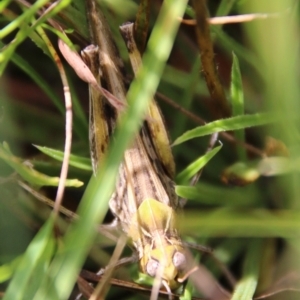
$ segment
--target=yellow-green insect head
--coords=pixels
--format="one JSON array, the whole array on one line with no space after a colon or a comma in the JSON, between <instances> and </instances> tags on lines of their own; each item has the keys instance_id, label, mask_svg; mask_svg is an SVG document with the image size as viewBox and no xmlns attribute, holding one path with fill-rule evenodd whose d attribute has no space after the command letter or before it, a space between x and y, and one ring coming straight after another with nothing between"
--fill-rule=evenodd
<instances>
[{"instance_id":1,"label":"yellow-green insect head","mask_svg":"<svg viewBox=\"0 0 300 300\"><path fill-rule=\"evenodd\" d=\"M176 289L182 284L178 280L183 276L186 265L186 258L182 247L171 244L163 247L152 249L151 245L147 245L146 249L144 249L144 254L140 261L140 268L142 272L152 277L160 276L163 282L172 290Z\"/></svg>"}]
</instances>

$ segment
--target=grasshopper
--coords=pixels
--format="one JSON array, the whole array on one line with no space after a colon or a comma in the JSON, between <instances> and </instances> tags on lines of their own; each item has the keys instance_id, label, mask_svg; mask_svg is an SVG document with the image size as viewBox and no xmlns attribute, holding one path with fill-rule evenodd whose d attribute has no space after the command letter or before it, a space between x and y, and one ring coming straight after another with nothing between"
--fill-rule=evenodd
<instances>
[{"instance_id":1,"label":"grasshopper","mask_svg":"<svg viewBox=\"0 0 300 300\"><path fill-rule=\"evenodd\" d=\"M185 271L186 259L185 251L176 229L175 212L180 204L176 195L172 178L175 172L174 162L168 137L162 117L154 100L150 106L144 125L136 136L133 143L124 153L124 159L119 168L119 177L116 184L116 188L109 202L109 206L117 221L134 246L138 254L139 265L142 272L150 276L157 278L169 293L180 286ZM126 103L126 91L122 71L122 63L116 51L115 46L111 38L111 34L103 14L97 8L94 0L88 0L87 4L92 38L94 45L90 46L83 51L83 56L97 80L103 85L119 100ZM105 155L110 135L121 112L113 109L96 89L91 86L90 91L90 131L89 135L92 161L94 172L97 172L97 167ZM141 58L134 41L132 25L124 25L121 30L125 39L134 73L136 73L141 63Z\"/></svg>"}]
</instances>

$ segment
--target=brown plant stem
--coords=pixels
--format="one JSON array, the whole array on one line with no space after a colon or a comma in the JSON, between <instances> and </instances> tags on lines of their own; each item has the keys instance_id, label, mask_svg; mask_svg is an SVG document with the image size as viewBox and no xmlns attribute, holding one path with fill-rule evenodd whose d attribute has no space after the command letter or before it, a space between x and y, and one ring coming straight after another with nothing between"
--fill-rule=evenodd
<instances>
[{"instance_id":1,"label":"brown plant stem","mask_svg":"<svg viewBox=\"0 0 300 300\"><path fill-rule=\"evenodd\" d=\"M214 53L213 46L210 35L209 23L207 22L208 17L206 4L206 0L193 0L193 6L195 11L197 24L196 29L197 44L198 44L202 65L202 71L205 78L206 82L211 98L211 103L210 108L214 114L217 119L226 117L230 116L230 110L228 106L224 90L219 78L216 68L216 65L214 59Z\"/></svg>"}]
</instances>

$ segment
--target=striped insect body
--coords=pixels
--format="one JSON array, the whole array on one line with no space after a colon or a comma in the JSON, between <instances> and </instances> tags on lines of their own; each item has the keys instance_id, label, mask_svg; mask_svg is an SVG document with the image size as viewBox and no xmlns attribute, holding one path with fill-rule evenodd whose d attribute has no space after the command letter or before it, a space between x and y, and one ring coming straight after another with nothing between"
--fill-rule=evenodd
<instances>
[{"instance_id":1,"label":"striped insect body","mask_svg":"<svg viewBox=\"0 0 300 300\"><path fill-rule=\"evenodd\" d=\"M150 106L149 111L143 126L128 149L124 152L124 158L119 168L119 174L115 190L110 200L109 205L112 212L136 249L139 259L139 265L142 272L152 277L158 278L160 282L169 293L180 286L184 274L186 263L185 251L176 229L175 211L178 206L178 200L172 178L175 172L175 167L169 141L162 117L154 100ZM98 52L85 52L86 56L98 55L98 60L101 64L101 72L99 73L100 65L91 67L93 74L99 78L99 85L103 81L110 92L120 101L126 102L126 92L120 67L120 60L115 47L111 38L111 34L101 11L97 9L93 0L88 1L89 11L93 12L89 16L93 41L99 48ZM92 157L95 171L106 150L109 136L121 113L116 110L114 114L107 115L105 108L107 104L105 99L94 86L90 86L90 140ZM122 26L122 31L127 30L127 37L130 41L129 55L134 73L136 73L141 63L141 58L134 41L131 23L128 27ZM94 57L88 57L88 61L97 61Z\"/></svg>"}]
</instances>

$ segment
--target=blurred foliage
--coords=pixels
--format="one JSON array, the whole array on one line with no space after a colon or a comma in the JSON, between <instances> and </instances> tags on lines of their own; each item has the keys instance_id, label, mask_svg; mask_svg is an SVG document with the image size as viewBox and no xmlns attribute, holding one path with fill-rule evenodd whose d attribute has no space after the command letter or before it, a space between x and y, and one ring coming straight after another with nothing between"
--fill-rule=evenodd
<instances>
[{"instance_id":1,"label":"blurred foliage","mask_svg":"<svg viewBox=\"0 0 300 300\"><path fill-rule=\"evenodd\" d=\"M181 24L172 51L159 82L157 100L163 112L171 138L177 145L173 147L178 177L176 190L179 196L188 200L178 225L184 241L211 246L222 267L207 255L200 260L213 275L232 295L232 299L248 299L269 294L268 299L299 299L300 246L299 239L299 124L300 97L299 78L299 1L217 0L207 2L210 17L249 14L266 14L265 18L244 22L209 26L214 47L216 67L232 113L229 119L216 118L207 86L204 78L194 25ZM54 274L60 266L51 264L53 259L72 264L73 255L84 243L72 244L90 234L83 225L62 216L56 221L57 236L53 234L51 208L36 199L55 199L55 188L48 185L57 185L64 146L65 114L62 83L54 61L39 29L43 29L57 51L57 35L50 20L55 20L68 34L76 49L80 50L89 44L88 27L83 0L61 1L52 9L45 11L52 1L20 1L2 0L0 4L0 48L1 95L0 100L0 270L1 292L7 292L6 299L42 299L38 288L49 274ZM69 184L64 197L64 206L75 212L92 174L89 165L88 124L88 86L78 79L71 68L65 64L72 96L74 115L71 166L68 174ZM117 45L131 79L127 51L117 27L127 21L134 21L138 10L139 1L127 0L102 0L102 5ZM93 271L106 265L114 248L105 238L96 236L92 249L88 246L76 263ZM142 298L136 291L128 292L113 286L107 295L108 299ZM151 3L149 24L151 32L158 26L157 17L161 9L161 0ZM206 153L211 133L219 133L222 149ZM135 264L120 269L116 275L125 280L132 280L131 273L137 273ZM92 200L96 193L90 189L83 197L90 205L103 205L103 218L108 208L98 199ZM205 164L200 180L195 186L187 186L191 178ZM231 287L221 270L224 264L235 279ZM192 1L186 8L184 18L195 18ZM61 283L69 287L74 285L74 272ZM168 99L194 115L188 115L168 103ZM79 289L75 287L69 299L75 299ZM220 179L226 182L245 186L225 186ZM19 181L31 183L26 191ZM249 169L255 173L255 178L248 179ZM161 43L156 43L157 51L163 51ZM267 142L271 138L273 142L271 152ZM52 293L50 299L64 299ZM69 231L66 240L63 235L72 223ZM76 188L78 182L84 183L84 187ZM145 67L151 69L151 62L147 61ZM108 178L111 166L106 165ZM198 290L193 295L204 296ZM93 215L93 223L100 218ZM25 281L35 283L29 287ZM126 254L130 255L131 250L126 248ZM85 255L90 249L90 256ZM72 246L64 249L66 244Z\"/></svg>"}]
</instances>

